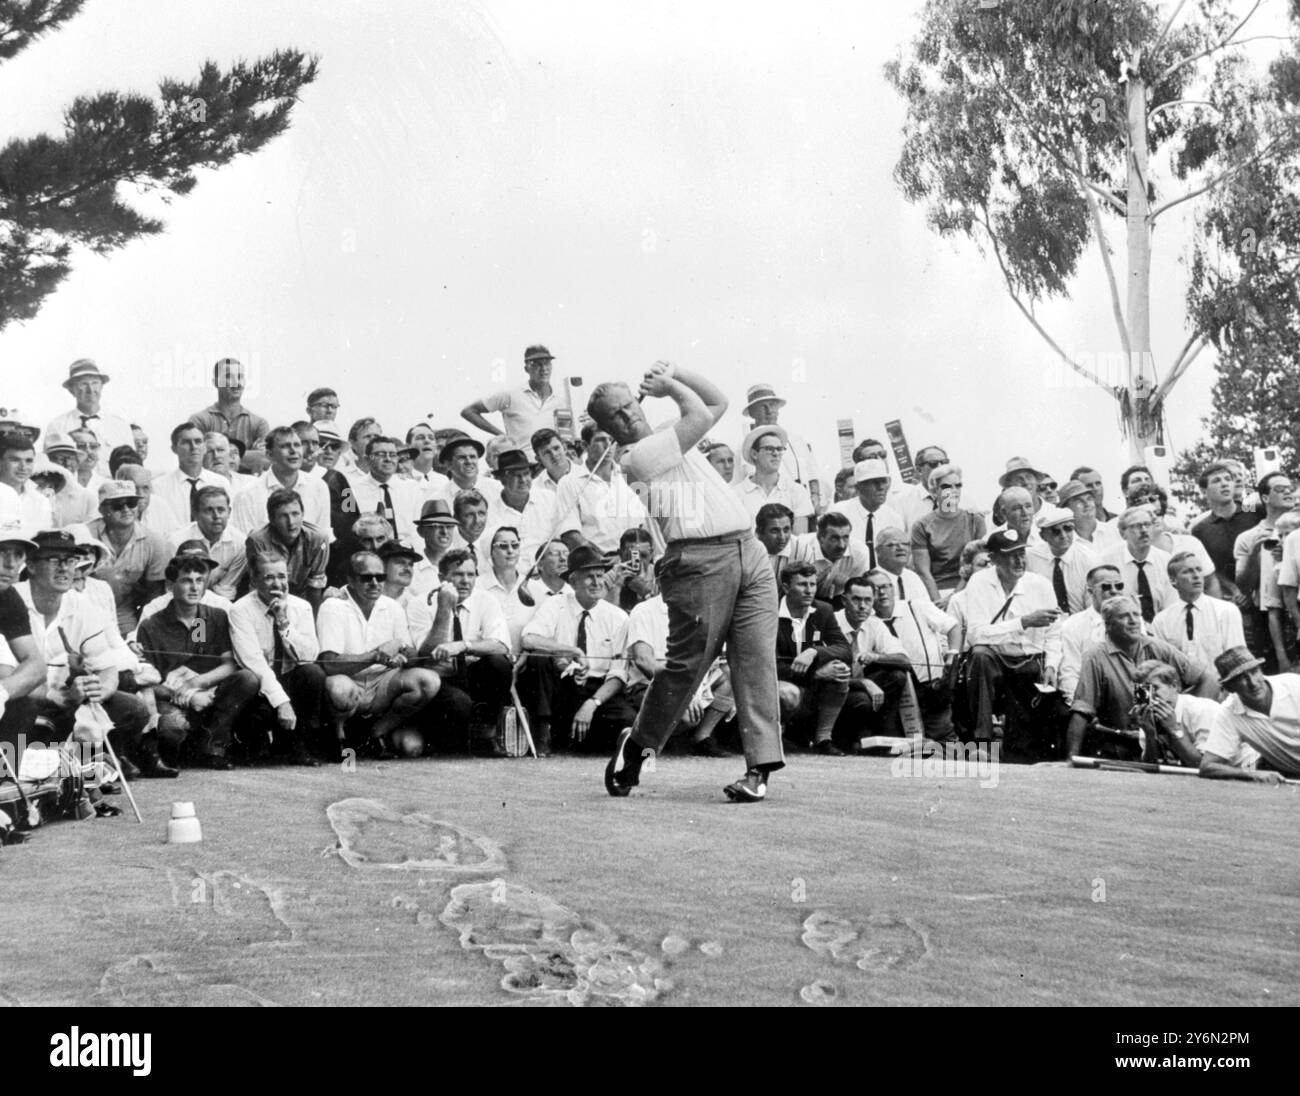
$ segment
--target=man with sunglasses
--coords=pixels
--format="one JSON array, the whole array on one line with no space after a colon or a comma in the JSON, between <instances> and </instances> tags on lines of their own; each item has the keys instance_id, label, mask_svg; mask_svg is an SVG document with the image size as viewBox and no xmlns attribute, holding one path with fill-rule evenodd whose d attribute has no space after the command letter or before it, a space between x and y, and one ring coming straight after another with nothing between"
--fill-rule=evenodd
<instances>
[{"instance_id":1,"label":"man with sunglasses","mask_svg":"<svg viewBox=\"0 0 1300 1096\"><path fill-rule=\"evenodd\" d=\"M914 460L917 478L916 483L902 483L892 491L888 498L888 504L902 516L904 523L902 527L909 535L914 524L938 508L938 498L928 487L930 476L935 469L950 463L945 449L938 446L927 446L918 451Z\"/></svg>"},{"instance_id":2,"label":"man with sunglasses","mask_svg":"<svg viewBox=\"0 0 1300 1096\"><path fill-rule=\"evenodd\" d=\"M1061 628L1061 653L1057 687L1067 704L1072 701L1078 682L1084 652L1105 639L1105 627L1100 611L1102 604L1109 598L1122 595L1125 590L1123 577L1118 567L1111 564L1099 564L1087 571L1086 580L1089 602L1087 606L1064 621Z\"/></svg>"},{"instance_id":3,"label":"man with sunglasses","mask_svg":"<svg viewBox=\"0 0 1300 1096\"><path fill-rule=\"evenodd\" d=\"M74 535L65 531L43 531L34 537L35 549L28 561L28 580L16 587L29 612L32 633L43 641L47 671L44 700L39 703L32 738L48 743L61 742L72 734L80 706L97 701L112 723L111 738L127 776L176 777L177 770L160 761L156 734L145 732L151 718L142 700L119 690L119 669L133 660L118 633L113 630L107 614L91 599L72 590L79 553Z\"/></svg>"},{"instance_id":4,"label":"man with sunglasses","mask_svg":"<svg viewBox=\"0 0 1300 1096\"><path fill-rule=\"evenodd\" d=\"M382 594L387 569L377 553L361 550L349 559L349 583L341 596L329 598L320 606L317 631L337 740L344 742L346 721L355 716L373 717L368 744L374 755L386 758L391 752L390 734L414 719L436 696L441 685L437 672L408 665L416 653L405 614L394 600Z\"/></svg>"},{"instance_id":5,"label":"man with sunglasses","mask_svg":"<svg viewBox=\"0 0 1300 1096\"><path fill-rule=\"evenodd\" d=\"M123 636L135 631L141 607L163 592L164 574L170 554L163 539L140 525L138 518L139 491L133 482L125 481L106 481L99 490L99 518L89 524L88 528L92 539L102 542L109 549L109 557L96 575L112 587L116 603L119 628Z\"/></svg>"},{"instance_id":6,"label":"man with sunglasses","mask_svg":"<svg viewBox=\"0 0 1300 1096\"><path fill-rule=\"evenodd\" d=\"M1045 504L1034 521L1043 540L1027 549L1027 568L1029 572L1040 575L1051 583L1058 607L1065 615L1080 612L1088 606L1088 590L1087 575L1099 561L1088 547L1075 539L1075 521L1073 513L1068 509Z\"/></svg>"}]
</instances>

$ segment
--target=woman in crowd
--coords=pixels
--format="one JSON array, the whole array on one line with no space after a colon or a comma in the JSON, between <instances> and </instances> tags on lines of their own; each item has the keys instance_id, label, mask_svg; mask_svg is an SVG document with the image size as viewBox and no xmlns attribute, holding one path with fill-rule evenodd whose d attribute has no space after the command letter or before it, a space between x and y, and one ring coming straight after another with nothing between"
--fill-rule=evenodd
<instances>
[{"instance_id":1,"label":"woman in crowd","mask_svg":"<svg viewBox=\"0 0 1300 1096\"><path fill-rule=\"evenodd\" d=\"M913 568L922 579L931 597L940 608L944 607L952 593L966 584L962 574L962 558L970 542L983 540L986 530L984 518L979 514L961 507L962 473L960 467L944 463L930 473L928 486L937 508L913 524L911 535Z\"/></svg>"}]
</instances>

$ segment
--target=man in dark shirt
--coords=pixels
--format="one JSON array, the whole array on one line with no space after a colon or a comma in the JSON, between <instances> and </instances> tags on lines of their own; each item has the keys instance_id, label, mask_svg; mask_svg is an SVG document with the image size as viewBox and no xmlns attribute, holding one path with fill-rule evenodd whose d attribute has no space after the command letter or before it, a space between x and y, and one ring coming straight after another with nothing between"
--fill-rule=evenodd
<instances>
[{"instance_id":1,"label":"man in dark shirt","mask_svg":"<svg viewBox=\"0 0 1300 1096\"><path fill-rule=\"evenodd\" d=\"M248 560L259 554L278 555L287 562L290 595L306 600L317 612L327 582L326 573L329 551L328 533L305 521L302 500L296 491L280 488L271 492L267 500L268 524L250 532L246 540L245 555Z\"/></svg>"},{"instance_id":2,"label":"man in dark shirt","mask_svg":"<svg viewBox=\"0 0 1300 1096\"><path fill-rule=\"evenodd\" d=\"M1262 507L1252 512L1243 511L1235 498L1236 483L1232 468L1221 461L1207 466L1198 481L1205 495L1209 513L1192 527L1191 534L1202 542L1215 566L1222 597L1231 600L1243 611L1250 606L1248 594L1243 594L1236 583L1234 548L1237 536L1260 523L1266 513Z\"/></svg>"},{"instance_id":3,"label":"man in dark shirt","mask_svg":"<svg viewBox=\"0 0 1300 1096\"><path fill-rule=\"evenodd\" d=\"M782 574L783 599L780 603L776 649L780 706L794 735L800 735L808 722L814 722L813 747L817 752L837 756L844 753L832 740L833 730L847 699L851 672L852 653L829 604L815 599L817 588L817 569L810 561L787 564Z\"/></svg>"},{"instance_id":4,"label":"man in dark shirt","mask_svg":"<svg viewBox=\"0 0 1300 1096\"><path fill-rule=\"evenodd\" d=\"M187 759L190 764L216 769L231 769L226 753L236 721L259 694L258 676L235 665L227 614L224 610L200 604L215 561L199 555L178 555L168 563L165 575L171 594L171 603L149 617L140 625L137 638L145 656L164 679L154 690L159 712L159 742L178 753L188 744Z\"/></svg>"},{"instance_id":5,"label":"man in dark shirt","mask_svg":"<svg viewBox=\"0 0 1300 1096\"><path fill-rule=\"evenodd\" d=\"M29 613L22 599L13 588L26 564L28 553L36 550L36 544L22 536L18 525L0 526L0 635L7 644L15 666L0 665L0 749L16 746L19 734L27 732L35 715L36 703L29 695L45 683L46 670L42 644L32 637Z\"/></svg>"}]
</instances>

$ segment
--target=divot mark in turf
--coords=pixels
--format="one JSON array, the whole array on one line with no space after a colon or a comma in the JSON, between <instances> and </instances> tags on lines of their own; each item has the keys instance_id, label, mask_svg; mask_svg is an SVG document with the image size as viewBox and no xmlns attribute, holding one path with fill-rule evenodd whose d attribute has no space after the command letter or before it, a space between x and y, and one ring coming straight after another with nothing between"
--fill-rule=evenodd
<instances>
[{"instance_id":1,"label":"divot mark in turf","mask_svg":"<svg viewBox=\"0 0 1300 1096\"><path fill-rule=\"evenodd\" d=\"M502 988L531 1004L564 1004L589 1007L634 1006L650 1004L672 988L660 961L623 942L615 932L601 923L588 921L547 896L499 879L486 882L461 884L453 888L439 921L459 934L460 943L466 950L481 950L485 956L504 965ZM422 913L416 920L428 923Z\"/></svg>"},{"instance_id":2,"label":"divot mark in turf","mask_svg":"<svg viewBox=\"0 0 1300 1096\"><path fill-rule=\"evenodd\" d=\"M678 956L690 950L690 941L677 934L668 934L661 943L661 949L666 956Z\"/></svg>"},{"instance_id":3,"label":"divot mark in turf","mask_svg":"<svg viewBox=\"0 0 1300 1096\"><path fill-rule=\"evenodd\" d=\"M498 872L507 867L503 849L489 838L423 813L400 814L382 802L360 798L350 798L329 805L325 811L339 842L334 851L351 866L420 871L436 871L448 874L472 874Z\"/></svg>"},{"instance_id":4,"label":"divot mark in turf","mask_svg":"<svg viewBox=\"0 0 1300 1096\"><path fill-rule=\"evenodd\" d=\"M283 944L293 942L294 932L284 916L285 902L279 890L229 870L212 873L194 872L188 881L173 882L173 897L188 926L198 931L201 941L228 945Z\"/></svg>"},{"instance_id":5,"label":"divot mark in turf","mask_svg":"<svg viewBox=\"0 0 1300 1096\"><path fill-rule=\"evenodd\" d=\"M228 983L208 984L190 976L169 970L149 955L136 955L108 967L92 1000L95 1005L114 1007L280 1007L276 1003L242 986Z\"/></svg>"},{"instance_id":6,"label":"divot mark in turf","mask_svg":"<svg viewBox=\"0 0 1300 1096\"><path fill-rule=\"evenodd\" d=\"M824 1005L833 1001L837 998L838 993L834 985L824 980L818 980L801 988L800 996L803 1001L812 1005Z\"/></svg>"},{"instance_id":7,"label":"divot mark in turf","mask_svg":"<svg viewBox=\"0 0 1300 1096\"><path fill-rule=\"evenodd\" d=\"M849 921L825 911L814 911L804 922L803 943L815 952L828 955L836 961L855 965L858 969L871 973L880 973L908 967L924 958L930 950L924 931L905 919L889 914L871 914L861 928L857 928Z\"/></svg>"},{"instance_id":8,"label":"divot mark in turf","mask_svg":"<svg viewBox=\"0 0 1300 1096\"><path fill-rule=\"evenodd\" d=\"M716 941L704 941L699 944L699 951L705 955L711 957L716 957L721 955L724 949L720 943Z\"/></svg>"}]
</instances>

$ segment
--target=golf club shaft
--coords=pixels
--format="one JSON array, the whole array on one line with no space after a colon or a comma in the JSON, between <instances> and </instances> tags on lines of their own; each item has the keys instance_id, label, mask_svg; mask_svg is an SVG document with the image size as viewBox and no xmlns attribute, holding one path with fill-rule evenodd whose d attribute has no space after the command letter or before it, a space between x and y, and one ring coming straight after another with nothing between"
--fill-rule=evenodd
<instances>
[{"instance_id":1,"label":"golf club shaft","mask_svg":"<svg viewBox=\"0 0 1300 1096\"><path fill-rule=\"evenodd\" d=\"M121 766L111 742L106 734L104 738L104 745L117 773L122 786L138 822L143 824L142 816L128 782L122 770Z\"/></svg>"}]
</instances>

